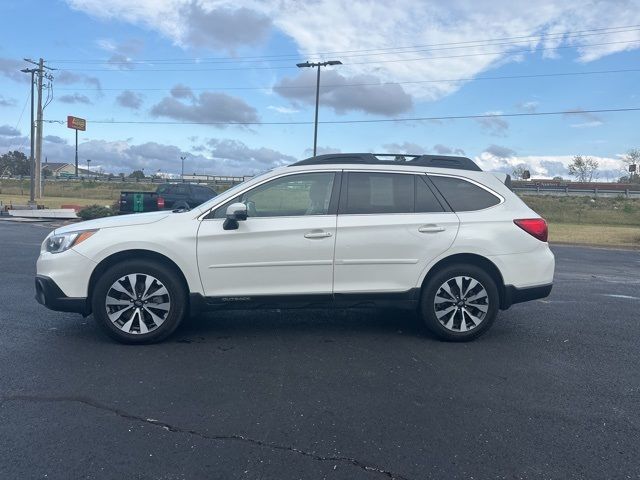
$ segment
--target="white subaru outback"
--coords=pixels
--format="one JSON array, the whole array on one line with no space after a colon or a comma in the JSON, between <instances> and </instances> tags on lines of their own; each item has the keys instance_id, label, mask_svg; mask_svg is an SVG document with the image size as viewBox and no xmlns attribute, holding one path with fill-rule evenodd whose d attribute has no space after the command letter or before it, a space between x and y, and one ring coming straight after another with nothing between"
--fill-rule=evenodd
<instances>
[{"instance_id":1,"label":"white subaru outback","mask_svg":"<svg viewBox=\"0 0 640 480\"><path fill-rule=\"evenodd\" d=\"M546 297L551 292L555 259L547 243L547 223L510 190L508 176L484 172L468 158L460 157L357 154L321 155L267 172L233 188L190 211L176 210L113 217L78 223L54 230L43 242L37 265L36 299L50 309L92 315L103 329L115 339L127 343L148 343L163 340L175 330L186 315L210 309L307 307L326 305L364 307L386 305L417 309L426 325L438 338L462 342L481 335L490 327L499 311L515 303Z\"/></svg>"}]
</instances>

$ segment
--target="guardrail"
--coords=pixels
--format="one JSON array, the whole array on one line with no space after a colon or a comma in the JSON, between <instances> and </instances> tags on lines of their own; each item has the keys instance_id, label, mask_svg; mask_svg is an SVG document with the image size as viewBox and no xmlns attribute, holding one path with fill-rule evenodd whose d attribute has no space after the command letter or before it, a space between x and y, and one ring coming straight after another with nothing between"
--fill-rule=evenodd
<instances>
[{"instance_id":1,"label":"guardrail","mask_svg":"<svg viewBox=\"0 0 640 480\"><path fill-rule=\"evenodd\" d=\"M190 183L231 186L241 183L247 179L251 178L250 176L240 177L204 175L202 176L185 176L184 180L179 178L175 179L155 177L145 177L145 178L113 176L91 176L81 175L80 177L70 176L53 176L43 177L43 182L76 182L81 181L103 183L132 183L151 184L174 183ZM31 179L29 176L1 176L0 180L17 180L22 181Z\"/></svg>"},{"instance_id":2,"label":"guardrail","mask_svg":"<svg viewBox=\"0 0 640 480\"><path fill-rule=\"evenodd\" d=\"M512 187L513 191L523 194L532 195L567 196L581 196L604 197L640 198L640 189L626 188L604 188L601 186L595 186L592 188L586 188L582 186L579 188L572 188L571 185L561 186L537 185L525 186L517 185Z\"/></svg>"}]
</instances>

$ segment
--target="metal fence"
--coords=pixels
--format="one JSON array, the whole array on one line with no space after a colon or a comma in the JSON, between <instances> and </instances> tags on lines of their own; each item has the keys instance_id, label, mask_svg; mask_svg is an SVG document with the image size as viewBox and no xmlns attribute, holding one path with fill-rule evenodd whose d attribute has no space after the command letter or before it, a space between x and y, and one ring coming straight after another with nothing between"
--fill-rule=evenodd
<instances>
[{"instance_id":1,"label":"metal fence","mask_svg":"<svg viewBox=\"0 0 640 480\"><path fill-rule=\"evenodd\" d=\"M532 195L567 196L615 197L632 198L640 198L640 186L630 185L612 185L608 187L601 184L595 185L592 187L588 187L583 184L578 186L569 184L565 185L536 185L534 184L525 186L520 184L511 186L514 191L521 194Z\"/></svg>"}]
</instances>

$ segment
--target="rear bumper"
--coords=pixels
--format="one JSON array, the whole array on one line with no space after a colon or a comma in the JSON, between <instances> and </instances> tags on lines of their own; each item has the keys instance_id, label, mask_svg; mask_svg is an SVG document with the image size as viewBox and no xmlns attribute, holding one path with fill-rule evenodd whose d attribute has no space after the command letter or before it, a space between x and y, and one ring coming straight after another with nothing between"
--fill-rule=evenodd
<instances>
[{"instance_id":1,"label":"rear bumper","mask_svg":"<svg viewBox=\"0 0 640 480\"><path fill-rule=\"evenodd\" d=\"M501 299L501 309L508 309L511 305L547 297L550 293L552 289L553 284L549 284L545 285L535 286L520 288L518 288L512 285L506 285Z\"/></svg>"},{"instance_id":2,"label":"rear bumper","mask_svg":"<svg viewBox=\"0 0 640 480\"><path fill-rule=\"evenodd\" d=\"M36 291L35 298L39 303L52 310L57 311L79 313L86 316L91 312L86 298L82 297L73 298L65 295L55 281L48 277L43 275L36 275L35 282L35 287Z\"/></svg>"}]
</instances>

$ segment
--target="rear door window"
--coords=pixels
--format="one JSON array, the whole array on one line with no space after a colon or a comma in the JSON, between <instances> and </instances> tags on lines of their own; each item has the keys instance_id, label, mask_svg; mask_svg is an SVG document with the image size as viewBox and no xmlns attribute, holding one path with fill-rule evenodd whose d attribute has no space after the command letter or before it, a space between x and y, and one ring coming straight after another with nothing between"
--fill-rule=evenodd
<instances>
[{"instance_id":1,"label":"rear door window","mask_svg":"<svg viewBox=\"0 0 640 480\"><path fill-rule=\"evenodd\" d=\"M431 179L438 190L446 200L454 211L459 212L480 210L494 206L500 203L500 198L481 187L469 181L455 177L429 175L430 180Z\"/></svg>"},{"instance_id":2,"label":"rear door window","mask_svg":"<svg viewBox=\"0 0 640 480\"><path fill-rule=\"evenodd\" d=\"M409 174L380 173L368 172L349 172L346 199L343 213L354 214L414 213L414 176Z\"/></svg>"}]
</instances>

